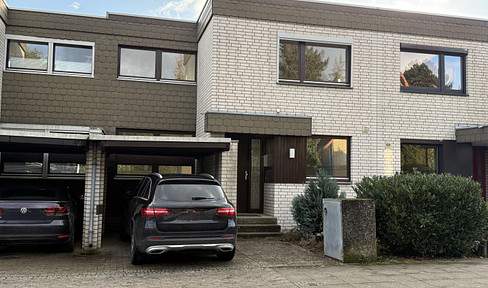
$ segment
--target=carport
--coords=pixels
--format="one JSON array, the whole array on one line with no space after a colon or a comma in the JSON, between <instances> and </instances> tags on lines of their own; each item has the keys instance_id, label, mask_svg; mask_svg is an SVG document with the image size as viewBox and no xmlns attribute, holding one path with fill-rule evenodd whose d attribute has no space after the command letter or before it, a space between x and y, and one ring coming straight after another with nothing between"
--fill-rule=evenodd
<instances>
[{"instance_id":1,"label":"carport","mask_svg":"<svg viewBox=\"0 0 488 288\"><path fill-rule=\"evenodd\" d=\"M83 205L79 216L82 233L82 248L86 250L95 250L101 248L103 231L117 228L120 215L118 209L122 195L134 185L144 175L151 172L172 173L209 173L219 179L231 200L235 202L236 195L237 151L237 143L228 138L213 138L149 136L104 135L102 129L82 127L10 124L0 124L0 138L1 166L0 181L8 181L16 179L49 179L53 181L69 181L70 185L75 187Z\"/></svg>"}]
</instances>

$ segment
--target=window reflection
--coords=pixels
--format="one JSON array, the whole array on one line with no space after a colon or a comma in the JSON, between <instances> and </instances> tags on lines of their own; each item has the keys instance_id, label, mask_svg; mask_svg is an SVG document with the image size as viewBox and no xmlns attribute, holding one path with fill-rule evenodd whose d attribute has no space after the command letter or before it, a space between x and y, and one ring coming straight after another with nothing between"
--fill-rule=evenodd
<instances>
[{"instance_id":1,"label":"window reflection","mask_svg":"<svg viewBox=\"0 0 488 288\"><path fill-rule=\"evenodd\" d=\"M462 90L462 66L461 64L462 58L458 56L445 56L445 88L449 90Z\"/></svg>"},{"instance_id":2,"label":"window reflection","mask_svg":"<svg viewBox=\"0 0 488 288\"><path fill-rule=\"evenodd\" d=\"M121 48L120 57L120 75L124 76L128 76L150 78L154 78L156 77L155 73L156 53L155 51L130 49L126 48Z\"/></svg>"},{"instance_id":3,"label":"window reflection","mask_svg":"<svg viewBox=\"0 0 488 288\"><path fill-rule=\"evenodd\" d=\"M57 71L69 72L84 73L90 74L92 71L92 47L81 47L62 45L55 45L54 56L54 70Z\"/></svg>"},{"instance_id":4,"label":"window reflection","mask_svg":"<svg viewBox=\"0 0 488 288\"><path fill-rule=\"evenodd\" d=\"M438 88L439 82L439 55L422 53L405 52L401 52L401 65L400 76L401 86L410 87Z\"/></svg>"},{"instance_id":5,"label":"window reflection","mask_svg":"<svg viewBox=\"0 0 488 288\"><path fill-rule=\"evenodd\" d=\"M433 145L406 144L401 144L401 171L410 173L416 170L423 173L434 173L438 172L438 147Z\"/></svg>"},{"instance_id":6,"label":"window reflection","mask_svg":"<svg viewBox=\"0 0 488 288\"><path fill-rule=\"evenodd\" d=\"M279 79L286 79L297 80L299 79L298 72L298 52L298 42L282 41L280 42L279 61Z\"/></svg>"},{"instance_id":7,"label":"window reflection","mask_svg":"<svg viewBox=\"0 0 488 288\"><path fill-rule=\"evenodd\" d=\"M348 139L344 138L338 138L326 137L316 138L307 138L307 177L315 177L318 169L324 169L329 176L339 178L348 178Z\"/></svg>"},{"instance_id":8,"label":"window reflection","mask_svg":"<svg viewBox=\"0 0 488 288\"><path fill-rule=\"evenodd\" d=\"M8 55L8 62L7 64L9 68L31 69L36 70L47 70L48 66L48 43L29 42L12 40L9 40Z\"/></svg>"},{"instance_id":9,"label":"window reflection","mask_svg":"<svg viewBox=\"0 0 488 288\"><path fill-rule=\"evenodd\" d=\"M189 54L162 52L162 78L167 79L195 81L195 55Z\"/></svg>"},{"instance_id":10,"label":"window reflection","mask_svg":"<svg viewBox=\"0 0 488 288\"><path fill-rule=\"evenodd\" d=\"M305 55L305 80L310 81L318 81L335 82L339 83L343 82L347 82L346 77L346 49L342 48L325 47L317 46L306 46Z\"/></svg>"}]
</instances>

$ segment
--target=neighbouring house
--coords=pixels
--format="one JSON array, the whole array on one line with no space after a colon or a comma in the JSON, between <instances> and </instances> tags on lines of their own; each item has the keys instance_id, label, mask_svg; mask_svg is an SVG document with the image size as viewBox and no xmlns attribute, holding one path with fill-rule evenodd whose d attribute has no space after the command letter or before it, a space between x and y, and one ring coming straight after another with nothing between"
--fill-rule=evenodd
<instances>
[{"instance_id":1,"label":"neighbouring house","mask_svg":"<svg viewBox=\"0 0 488 288\"><path fill-rule=\"evenodd\" d=\"M486 199L486 164L488 93L484 90L486 64L488 60L488 21L329 4L310 1L270 0L208 0L198 20L193 22L110 13L105 18L10 8L0 0L1 107L0 112L0 182L15 179L48 179L65 182L84 199L82 248L95 249L102 247L103 231L117 228L123 195L146 173L210 173L220 180L229 197L237 206L238 212L274 216L283 230L295 227L290 211L292 198L304 190L307 178L314 177L318 168L323 168L338 181L341 190L354 197L351 185L365 176L388 175L401 171L446 172L472 177L481 184Z\"/></svg>"}]
</instances>

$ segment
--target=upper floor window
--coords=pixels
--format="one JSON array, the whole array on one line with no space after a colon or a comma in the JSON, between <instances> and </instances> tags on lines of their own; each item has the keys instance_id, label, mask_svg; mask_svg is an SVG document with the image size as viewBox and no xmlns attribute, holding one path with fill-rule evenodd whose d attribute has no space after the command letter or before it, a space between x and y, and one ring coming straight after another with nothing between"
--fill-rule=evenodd
<instances>
[{"instance_id":1,"label":"upper floor window","mask_svg":"<svg viewBox=\"0 0 488 288\"><path fill-rule=\"evenodd\" d=\"M196 82L196 53L168 51L157 49L135 48L121 47L119 54L119 76L126 77L151 79L160 81L168 80Z\"/></svg>"},{"instance_id":2,"label":"upper floor window","mask_svg":"<svg viewBox=\"0 0 488 288\"><path fill-rule=\"evenodd\" d=\"M400 80L401 91L424 93L457 94L463 95L466 94L466 60L467 50L461 49L401 44L401 57Z\"/></svg>"},{"instance_id":3,"label":"upper floor window","mask_svg":"<svg viewBox=\"0 0 488 288\"><path fill-rule=\"evenodd\" d=\"M303 36L283 33L279 35L278 83L334 86L341 87L351 87L351 76L352 40L320 37L312 36Z\"/></svg>"},{"instance_id":4,"label":"upper floor window","mask_svg":"<svg viewBox=\"0 0 488 288\"><path fill-rule=\"evenodd\" d=\"M326 174L333 178L340 180L349 181L350 177L350 137L343 137L315 136L307 138L307 168L306 173L307 177L315 177L317 173L318 169L325 169Z\"/></svg>"},{"instance_id":5,"label":"upper floor window","mask_svg":"<svg viewBox=\"0 0 488 288\"><path fill-rule=\"evenodd\" d=\"M7 35L7 61L6 69L16 71L45 73L50 74L81 75L86 75L93 76L94 43L89 42L71 41L12 35Z\"/></svg>"}]
</instances>

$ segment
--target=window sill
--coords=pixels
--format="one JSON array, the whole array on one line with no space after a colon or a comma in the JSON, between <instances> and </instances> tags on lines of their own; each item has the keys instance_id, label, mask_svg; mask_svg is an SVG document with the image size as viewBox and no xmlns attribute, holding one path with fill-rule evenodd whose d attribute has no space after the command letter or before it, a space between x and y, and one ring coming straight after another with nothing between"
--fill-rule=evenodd
<instances>
[{"instance_id":1,"label":"window sill","mask_svg":"<svg viewBox=\"0 0 488 288\"><path fill-rule=\"evenodd\" d=\"M195 86L197 85L196 81L188 81L168 80L164 80L148 79L132 77L119 76L118 78L117 76L117 80L124 81L132 81L141 82L152 83L169 84L184 85Z\"/></svg>"},{"instance_id":2,"label":"window sill","mask_svg":"<svg viewBox=\"0 0 488 288\"><path fill-rule=\"evenodd\" d=\"M456 96L467 97L470 95L465 93L461 93L451 92L451 93L443 91L431 91L420 89L406 89L402 88L401 87L400 92L406 93L421 94L432 94L437 95Z\"/></svg>"},{"instance_id":3,"label":"window sill","mask_svg":"<svg viewBox=\"0 0 488 288\"><path fill-rule=\"evenodd\" d=\"M10 73L14 73L33 74L40 75L59 76L77 77L86 78L95 78L95 76L91 74L87 74L69 73L57 72L49 73L44 71L30 70L25 70L8 68L3 71Z\"/></svg>"},{"instance_id":4,"label":"window sill","mask_svg":"<svg viewBox=\"0 0 488 288\"><path fill-rule=\"evenodd\" d=\"M281 80L277 81L277 84L282 85L302 86L313 87L324 87L329 88L348 89L353 89L352 85L346 84L336 84L320 83L304 82L286 81Z\"/></svg>"}]
</instances>

